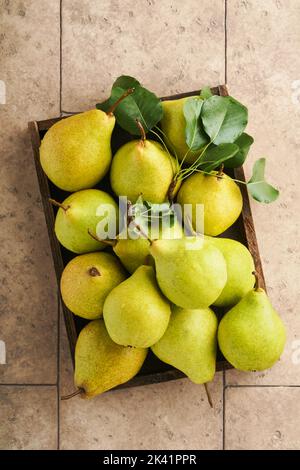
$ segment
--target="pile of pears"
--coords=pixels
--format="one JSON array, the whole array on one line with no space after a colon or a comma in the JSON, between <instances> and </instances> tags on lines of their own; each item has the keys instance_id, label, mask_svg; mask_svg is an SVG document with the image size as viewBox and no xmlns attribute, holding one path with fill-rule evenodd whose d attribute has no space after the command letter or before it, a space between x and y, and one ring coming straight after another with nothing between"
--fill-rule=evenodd
<instances>
[{"instance_id":1,"label":"pile of pears","mask_svg":"<svg viewBox=\"0 0 300 470\"><path fill-rule=\"evenodd\" d=\"M40 163L49 180L60 189L71 193L62 201L50 200L58 208L55 221L55 231L58 241L74 255L62 273L60 286L63 302L72 313L88 321L78 336L75 354L75 385L82 398L91 398L128 381L140 371L150 349L160 360L180 370L195 383L204 384L213 380L216 369L217 347L232 366L243 371L254 371L268 369L281 357L286 337L284 325L255 276L255 267L251 254L243 244L232 239L220 237L238 218L242 210L243 200L238 184L223 172L194 173L182 182L176 178L178 163L186 155L185 126L183 111L184 99L164 101L161 128L165 137L165 144L148 139L140 122L141 138L129 141L112 156L111 140L116 120L113 112L121 99L126 99L128 92L107 112L96 109L65 118L55 123L46 133L40 146ZM191 204L196 215L196 204L204 204L204 234L195 233L194 211L191 223L192 231L186 232L179 221L162 231L157 239L141 232L135 239L120 237L118 196L125 196L134 204L142 194L144 200L158 204L166 203L172 187L172 196L180 205ZM96 229L104 214L119 235L109 240L98 239ZM109 173L111 192L103 191L103 179ZM191 153L185 163L191 165L197 156ZM171 155L175 148L178 159Z\"/></svg>"}]
</instances>

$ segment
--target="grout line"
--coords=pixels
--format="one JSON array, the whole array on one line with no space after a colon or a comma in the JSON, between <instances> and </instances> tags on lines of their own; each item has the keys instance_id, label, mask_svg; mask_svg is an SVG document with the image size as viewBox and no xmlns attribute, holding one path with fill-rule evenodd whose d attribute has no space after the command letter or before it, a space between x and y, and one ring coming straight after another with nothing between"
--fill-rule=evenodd
<instances>
[{"instance_id":1,"label":"grout line","mask_svg":"<svg viewBox=\"0 0 300 470\"><path fill-rule=\"evenodd\" d=\"M224 369L223 372L222 382L223 388L223 405L222 436L222 449L225 450L226 448L226 424L225 426L226 420L226 372ZM224 82L226 86L227 84L227 0L224 0Z\"/></svg>"},{"instance_id":2,"label":"grout line","mask_svg":"<svg viewBox=\"0 0 300 470\"><path fill-rule=\"evenodd\" d=\"M225 419L226 397L226 386L225 375L225 371L223 371L223 422L222 445L223 450L225 450Z\"/></svg>"},{"instance_id":3,"label":"grout line","mask_svg":"<svg viewBox=\"0 0 300 470\"><path fill-rule=\"evenodd\" d=\"M227 38L227 19L228 11L227 4L227 0L224 0L224 37L225 55L225 65L224 63L225 68L224 72L225 78L225 83L227 86L228 81L227 66L227 45L228 47Z\"/></svg>"},{"instance_id":4,"label":"grout line","mask_svg":"<svg viewBox=\"0 0 300 470\"><path fill-rule=\"evenodd\" d=\"M58 314L57 319L58 324L57 329L57 450L61 449L60 448L60 322L61 310L60 297L59 288L57 291L57 310Z\"/></svg>"},{"instance_id":5,"label":"grout line","mask_svg":"<svg viewBox=\"0 0 300 470\"><path fill-rule=\"evenodd\" d=\"M62 115L62 0L60 0L60 7L59 24L60 28L59 29L59 50L60 68L60 82L59 97L59 101L60 115Z\"/></svg>"},{"instance_id":6,"label":"grout line","mask_svg":"<svg viewBox=\"0 0 300 470\"><path fill-rule=\"evenodd\" d=\"M61 114L65 113L63 114L69 114L71 115L80 113L80 111L69 111L61 110Z\"/></svg>"},{"instance_id":7,"label":"grout line","mask_svg":"<svg viewBox=\"0 0 300 470\"><path fill-rule=\"evenodd\" d=\"M47 383L43 384L37 383L0 383L0 387L5 386L10 387L55 387L58 385L55 383Z\"/></svg>"},{"instance_id":8,"label":"grout line","mask_svg":"<svg viewBox=\"0 0 300 470\"><path fill-rule=\"evenodd\" d=\"M57 450L61 449L60 448L60 313L61 315L60 306L60 298L59 287L57 290L57 381L56 385L57 391ZM60 116L62 116L62 0L60 0L59 30L59 49L60 71L60 87L59 100Z\"/></svg>"},{"instance_id":9,"label":"grout line","mask_svg":"<svg viewBox=\"0 0 300 470\"><path fill-rule=\"evenodd\" d=\"M300 386L300 385L292 385L274 384L275 385L266 384L256 385L252 384L248 385L244 384L245 385L236 384L232 384L234 385L227 384L226 386L225 384L225 389L230 388L299 388Z\"/></svg>"}]
</instances>

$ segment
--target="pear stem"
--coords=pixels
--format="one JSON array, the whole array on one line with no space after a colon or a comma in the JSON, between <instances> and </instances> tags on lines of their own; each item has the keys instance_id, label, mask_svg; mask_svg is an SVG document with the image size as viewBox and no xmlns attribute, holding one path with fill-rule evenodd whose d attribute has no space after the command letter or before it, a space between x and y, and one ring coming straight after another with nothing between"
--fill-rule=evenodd
<instances>
[{"instance_id":1,"label":"pear stem","mask_svg":"<svg viewBox=\"0 0 300 470\"><path fill-rule=\"evenodd\" d=\"M210 393L208 389L208 384L206 383L204 383L204 386L208 402L211 408L213 408L213 403Z\"/></svg>"},{"instance_id":2,"label":"pear stem","mask_svg":"<svg viewBox=\"0 0 300 470\"><path fill-rule=\"evenodd\" d=\"M136 224L137 223L133 220L132 219L131 224L133 224L135 226L143 237L143 238L147 239L150 244L150 246L153 242L144 231L141 227L140 225Z\"/></svg>"},{"instance_id":3,"label":"pear stem","mask_svg":"<svg viewBox=\"0 0 300 470\"><path fill-rule=\"evenodd\" d=\"M222 163L219 170L217 174L217 179L219 179L223 177L224 171L223 173L224 168L224 164Z\"/></svg>"},{"instance_id":4,"label":"pear stem","mask_svg":"<svg viewBox=\"0 0 300 470\"><path fill-rule=\"evenodd\" d=\"M168 199L170 203L172 203L174 199L174 190L176 186L177 182L177 180L175 176L171 183L168 189Z\"/></svg>"},{"instance_id":5,"label":"pear stem","mask_svg":"<svg viewBox=\"0 0 300 470\"><path fill-rule=\"evenodd\" d=\"M261 288L260 283L260 279L258 274L257 271L253 271L252 273L255 277L255 283L254 290L256 291Z\"/></svg>"},{"instance_id":6,"label":"pear stem","mask_svg":"<svg viewBox=\"0 0 300 470\"><path fill-rule=\"evenodd\" d=\"M89 273L92 277L101 276L101 274L99 270L95 267L91 267L93 268L90 268L88 272L89 272Z\"/></svg>"},{"instance_id":7,"label":"pear stem","mask_svg":"<svg viewBox=\"0 0 300 470\"><path fill-rule=\"evenodd\" d=\"M84 391L82 388L80 388L78 389L74 392L68 395L62 396L61 399L62 401L71 399L72 398L85 392Z\"/></svg>"},{"instance_id":8,"label":"pear stem","mask_svg":"<svg viewBox=\"0 0 300 470\"><path fill-rule=\"evenodd\" d=\"M135 88L130 88L124 92L121 96L109 109L106 114L109 116L111 116L113 115L115 110L117 107L124 99L135 91Z\"/></svg>"},{"instance_id":9,"label":"pear stem","mask_svg":"<svg viewBox=\"0 0 300 470\"><path fill-rule=\"evenodd\" d=\"M134 216L130 214L131 206L132 208L132 204L129 200L127 203L127 225L131 224L136 228L137 228L140 233L143 237L144 238L148 240L150 244L151 245L153 241L152 241L140 226L140 225L137 224L134 219Z\"/></svg>"},{"instance_id":10,"label":"pear stem","mask_svg":"<svg viewBox=\"0 0 300 470\"><path fill-rule=\"evenodd\" d=\"M140 131L141 135L141 141L144 143L146 139L146 135L145 130L141 122L137 119L136 118L136 123Z\"/></svg>"},{"instance_id":11,"label":"pear stem","mask_svg":"<svg viewBox=\"0 0 300 470\"><path fill-rule=\"evenodd\" d=\"M90 230L89 228L88 230L88 234L95 240L102 243L106 244L106 245L114 247L116 245L117 241L117 240L104 239L104 240L101 239L96 236L98 235L93 234Z\"/></svg>"},{"instance_id":12,"label":"pear stem","mask_svg":"<svg viewBox=\"0 0 300 470\"><path fill-rule=\"evenodd\" d=\"M70 207L70 205L65 205L51 198L48 199L50 203L54 206L58 207L62 209L66 212Z\"/></svg>"}]
</instances>

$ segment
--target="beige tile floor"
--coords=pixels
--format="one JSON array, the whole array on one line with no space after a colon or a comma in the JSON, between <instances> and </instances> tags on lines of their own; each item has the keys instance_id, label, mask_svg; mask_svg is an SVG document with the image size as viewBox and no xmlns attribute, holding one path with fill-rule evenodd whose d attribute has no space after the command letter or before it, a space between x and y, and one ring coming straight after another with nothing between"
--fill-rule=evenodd
<instances>
[{"instance_id":1,"label":"beige tile floor","mask_svg":"<svg viewBox=\"0 0 300 470\"><path fill-rule=\"evenodd\" d=\"M300 174L296 161L299 157L300 125L300 60L298 51L300 43L300 3L295 0L202 0L163 0L139 0L138 4L132 0L0 0L0 85L6 84L6 104L0 101L1 182L0 189L0 248L1 270L0 305L0 340L6 342L7 363L0 366L0 449L72 449L76 448L107 449L126 448L291 449L300 448L299 412L300 360L299 348L300 330L299 214L298 207L300 196L298 181ZM61 322L52 262L26 128L27 120L54 117L61 113L86 109L107 96L112 80L122 73L134 75L160 95L194 89L208 83L212 85L227 81L232 94L246 103L250 111L250 130L256 141L246 168L248 175L254 158L268 155L268 177L281 191L281 198L271 206L252 205L269 294L287 324L289 335L286 351L280 363L267 373L249 374L230 372L218 374L211 390L215 407L212 411L205 400L203 389L183 380L109 393L90 402L74 399L68 402L58 402L59 395L73 390L71 365L64 326Z\"/></svg>"}]
</instances>

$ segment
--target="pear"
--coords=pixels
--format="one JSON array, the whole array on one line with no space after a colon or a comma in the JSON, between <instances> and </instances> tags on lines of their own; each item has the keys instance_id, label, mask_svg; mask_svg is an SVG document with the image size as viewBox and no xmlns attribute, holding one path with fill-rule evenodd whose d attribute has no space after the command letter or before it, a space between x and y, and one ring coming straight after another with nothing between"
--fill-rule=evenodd
<instances>
[{"instance_id":1,"label":"pear","mask_svg":"<svg viewBox=\"0 0 300 470\"><path fill-rule=\"evenodd\" d=\"M126 238L128 239L121 239L117 238L115 246L114 245L113 250L129 273L133 274L135 270L146 262L147 257L149 254L149 250L150 244L148 240L141 236L136 239Z\"/></svg>"},{"instance_id":2,"label":"pear","mask_svg":"<svg viewBox=\"0 0 300 470\"><path fill-rule=\"evenodd\" d=\"M186 154L185 162L190 164L194 162L201 152L201 149L197 152L190 151L186 143L185 130L186 126L186 122L183 111L184 104L188 98L183 98L175 100L170 100L162 101L163 113L163 118L161 122L161 128L165 137L165 144L169 147L170 151L176 153L179 160L182 160Z\"/></svg>"},{"instance_id":3,"label":"pear","mask_svg":"<svg viewBox=\"0 0 300 470\"><path fill-rule=\"evenodd\" d=\"M75 115L59 121L50 128L45 135L42 141L40 149L40 160L42 168L50 180L59 188L70 192L92 187L98 183L108 171L112 157L110 143L111 135L115 125L115 117L100 110L95 109Z\"/></svg>"},{"instance_id":4,"label":"pear","mask_svg":"<svg viewBox=\"0 0 300 470\"><path fill-rule=\"evenodd\" d=\"M250 290L241 301L225 314L220 323L218 331L218 340L220 349L227 360L236 368L245 371L258 371L270 368L280 357L283 351L286 339L285 327L277 312L273 308L264 290L260 288Z\"/></svg>"},{"instance_id":5,"label":"pear","mask_svg":"<svg viewBox=\"0 0 300 470\"><path fill-rule=\"evenodd\" d=\"M232 306L238 303L246 293L247 293L254 287L255 279L253 272L255 268L253 259L248 249L241 243L231 239L207 237L209 241L219 249L223 255L225 259L227 267L227 281L225 286L220 295L214 303L215 306L220 307L225 307Z\"/></svg>"},{"instance_id":6,"label":"pear","mask_svg":"<svg viewBox=\"0 0 300 470\"><path fill-rule=\"evenodd\" d=\"M150 247L150 243L148 239L141 235L136 239L130 238L130 233L128 233L128 238L118 238L114 247L113 250L127 270L132 273L140 266L144 264L150 253L149 249ZM181 225L176 221L173 226L167 226L160 227L159 234L159 239L180 239L183 235L183 231ZM149 237L153 238L151 229L149 232Z\"/></svg>"},{"instance_id":7,"label":"pear","mask_svg":"<svg viewBox=\"0 0 300 470\"><path fill-rule=\"evenodd\" d=\"M108 335L103 320L102 319L92 321L81 330L77 342L75 352L75 384L81 391L81 398L91 398L128 381L138 373L147 355L147 349L126 347L115 344Z\"/></svg>"},{"instance_id":8,"label":"pear","mask_svg":"<svg viewBox=\"0 0 300 470\"><path fill-rule=\"evenodd\" d=\"M114 200L110 195L103 191L95 189L89 189L76 192L67 197L61 204L51 199L50 201L59 207L56 217L55 224L55 232L59 241L64 247L73 252L79 254L104 249L107 245L91 237L89 232L96 233L97 226L99 222L104 219L105 225L110 226L113 231L117 234L118 207Z\"/></svg>"},{"instance_id":9,"label":"pear","mask_svg":"<svg viewBox=\"0 0 300 470\"><path fill-rule=\"evenodd\" d=\"M74 314L87 319L96 319L102 316L104 300L113 288L126 279L126 275L122 266L116 257L108 253L97 252L95 253L90 253L78 256L72 259L66 266L62 274L60 285L62 298L65 304Z\"/></svg>"},{"instance_id":10,"label":"pear","mask_svg":"<svg viewBox=\"0 0 300 470\"><path fill-rule=\"evenodd\" d=\"M208 241L201 238L193 236L194 237L185 237L179 240L157 240L153 241L150 247L150 253L155 258L156 275L159 286L163 293L172 303L183 308L194 309L205 308L214 303L221 293L227 281L227 272L225 259L220 251Z\"/></svg>"},{"instance_id":11,"label":"pear","mask_svg":"<svg viewBox=\"0 0 300 470\"><path fill-rule=\"evenodd\" d=\"M110 109L107 113L101 110L95 109L81 113L62 119L54 124L46 133L42 141L40 148L40 162L43 169L50 180L58 187L66 191L72 192L93 187L101 180L108 171L111 161L111 137L115 124L114 110L121 101L135 90L129 88Z\"/></svg>"},{"instance_id":12,"label":"pear","mask_svg":"<svg viewBox=\"0 0 300 470\"><path fill-rule=\"evenodd\" d=\"M151 348L155 355L161 360L185 373L193 383L201 384L212 380L214 376L216 367L217 337L217 330L218 322L215 314L210 308L191 310L173 306L171 318L167 330L161 339Z\"/></svg>"},{"instance_id":13,"label":"pear","mask_svg":"<svg viewBox=\"0 0 300 470\"><path fill-rule=\"evenodd\" d=\"M178 166L175 159L165 151L161 144L151 140L147 140L144 132L141 139L131 141L122 146L113 157L110 174L111 187L117 196L125 196L134 204L140 196L146 201L160 204L167 200L169 189L174 179ZM173 197L179 188L179 181L172 192Z\"/></svg>"},{"instance_id":14,"label":"pear","mask_svg":"<svg viewBox=\"0 0 300 470\"><path fill-rule=\"evenodd\" d=\"M199 204L204 206L204 233L207 235L216 236L222 233L232 225L238 218L242 210L243 202L241 192L238 186L229 176L224 173L214 171L209 175L201 173L196 173L189 177L182 185L178 194L177 201L184 208L184 204L191 204L193 212L192 221L194 229L197 229L196 220L196 206Z\"/></svg>"},{"instance_id":15,"label":"pear","mask_svg":"<svg viewBox=\"0 0 300 470\"><path fill-rule=\"evenodd\" d=\"M106 299L104 304L103 315L107 330L113 341L121 345L145 348L151 346L161 338L167 328L171 312L169 303L160 292L156 282L154 270L151 266L140 266L132 276L112 290Z\"/></svg>"}]
</instances>

